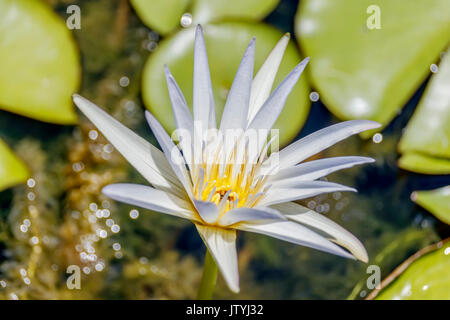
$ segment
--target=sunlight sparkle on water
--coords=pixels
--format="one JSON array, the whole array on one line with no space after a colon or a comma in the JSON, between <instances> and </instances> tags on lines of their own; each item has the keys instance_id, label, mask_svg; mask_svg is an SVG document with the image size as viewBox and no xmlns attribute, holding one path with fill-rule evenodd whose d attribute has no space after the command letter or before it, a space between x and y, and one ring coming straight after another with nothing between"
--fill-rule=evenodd
<instances>
[{"instance_id":1,"label":"sunlight sparkle on water","mask_svg":"<svg viewBox=\"0 0 450 320\"><path fill-rule=\"evenodd\" d=\"M190 13L187 13L183 14L180 20L180 22L181 26L185 28L190 26L192 23L192 15Z\"/></svg>"},{"instance_id":2,"label":"sunlight sparkle on water","mask_svg":"<svg viewBox=\"0 0 450 320\"><path fill-rule=\"evenodd\" d=\"M373 135L372 139L374 143L378 143L377 144L382 142L383 140L383 135L381 133L377 133Z\"/></svg>"}]
</instances>

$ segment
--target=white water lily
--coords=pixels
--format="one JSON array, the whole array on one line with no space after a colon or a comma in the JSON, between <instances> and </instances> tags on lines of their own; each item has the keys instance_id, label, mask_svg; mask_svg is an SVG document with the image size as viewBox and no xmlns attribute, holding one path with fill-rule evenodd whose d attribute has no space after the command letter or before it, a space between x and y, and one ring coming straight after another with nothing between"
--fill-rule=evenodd
<instances>
[{"instance_id":1,"label":"white water lily","mask_svg":"<svg viewBox=\"0 0 450 320\"><path fill-rule=\"evenodd\" d=\"M379 127L377 122L362 120L346 121L323 129L309 135L274 153L278 160L275 164L267 154L269 143L265 143L267 135L257 142L241 136L233 140L232 148L228 150L217 140L209 140L209 131L216 128L215 109L206 50L202 29L199 25L195 32L194 55L193 112L192 116L181 91L167 67L165 71L170 98L177 128L194 138L192 143L180 143L179 149L156 119L146 110L146 118L162 150L157 148L131 131L94 104L79 95L73 97L75 104L97 127L115 147L148 181L152 186L132 184L112 184L104 187L103 193L115 200L190 220L195 224L200 235L213 257L230 289L234 292L239 292L239 279L236 246L236 231L240 230L263 234L292 243L317 249L344 257L368 261L366 250L357 238L331 220L292 201L324 193L340 191L357 191L352 188L318 179L338 170L374 161L364 157L337 157L300 163L313 155L354 134ZM286 33L269 55L257 74L253 78L255 39L251 40L245 52L228 95L220 125L219 132L226 136L229 130L270 130L278 117L291 90L298 80L309 59L302 60L272 92L273 82L289 39ZM247 152L249 145L255 146L257 155L251 155Z\"/></svg>"}]
</instances>

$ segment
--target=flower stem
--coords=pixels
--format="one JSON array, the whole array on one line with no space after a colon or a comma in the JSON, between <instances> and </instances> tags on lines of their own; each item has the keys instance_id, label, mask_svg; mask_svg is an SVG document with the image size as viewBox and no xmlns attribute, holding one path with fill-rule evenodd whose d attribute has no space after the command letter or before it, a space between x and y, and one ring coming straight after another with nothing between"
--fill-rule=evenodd
<instances>
[{"instance_id":1,"label":"flower stem","mask_svg":"<svg viewBox=\"0 0 450 320\"><path fill-rule=\"evenodd\" d=\"M212 299L212 298L216 284L217 276L218 272L218 268L208 248L205 257L204 267L201 280L198 291L197 295L197 299L202 300L208 300Z\"/></svg>"}]
</instances>

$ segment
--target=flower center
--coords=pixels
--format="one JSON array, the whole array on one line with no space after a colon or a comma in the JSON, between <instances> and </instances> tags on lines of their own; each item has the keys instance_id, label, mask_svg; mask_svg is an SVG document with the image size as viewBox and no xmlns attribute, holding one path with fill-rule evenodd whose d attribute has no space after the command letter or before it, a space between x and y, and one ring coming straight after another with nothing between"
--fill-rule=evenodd
<instances>
[{"instance_id":1,"label":"flower center","mask_svg":"<svg viewBox=\"0 0 450 320\"><path fill-rule=\"evenodd\" d=\"M263 195L262 191L265 179L254 179L254 171L246 172L243 167L238 173L233 175L232 170L232 166L230 166L229 170L225 170L225 174L221 176L216 172L212 171L205 175L203 179L198 178L199 182L195 185L195 197L200 200L214 202L218 207L222 214L232 209L240 207L253 207Z\"/></svg>"},{"instance_id":2,"label":"flower center","mask_svg":"<svg viewBox=\"0 0 450 320\"><path fill-rule=\"evenodd\" d=\"M239 198L237 193L227 188L230 188L230 186L219 186L221 187L217 188L214 194L211 199L211 202L215 202L217 206L222 201L225 196L227 196L227 197L226 201L235 202Z\"/></svg>"},{"instance_id":3,"label":"flower center","mask_svg":"<svg viewBox=\"0 0 450 320\"><path fill-rule=\"evenodd\" d=\"M265 170L261 171L261 167L265 159L267 159L267 152L268 144L256 154L247 152L247 148L250 143L248 139L240 138L232 151L224 156L223 153L225 149L221 144L208 144L204 145L201 157L201 161L197 164L193 163L190 167L191 176L193 183L193 189L194 197L198 200L216 203L221 215L230 210L241 207L255 207L270 186L266 184L268 176Z\"/></svg>"},{"instance_id":4,"label":"flower center","mask_svg":"<svg viewBox=\"0 0 450 320\"><path fill-rule=\"evenodd\" d=\"M248 187L240 185L238 180L234 179L229 179L226 175L223 177L214 179L207 181L201 193L198 194L198 198L205 201L210 201L214 203L218 206L224 211L227 211L233 208L243 206L248 198Z\"/></svg>"}]
</instances>

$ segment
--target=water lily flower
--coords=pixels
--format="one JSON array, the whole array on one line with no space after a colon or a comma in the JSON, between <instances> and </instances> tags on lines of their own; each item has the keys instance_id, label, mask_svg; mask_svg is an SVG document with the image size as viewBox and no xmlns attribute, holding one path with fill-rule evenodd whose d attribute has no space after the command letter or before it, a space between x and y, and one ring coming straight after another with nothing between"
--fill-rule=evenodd
<instances>
[{"instance_id":1,"label":"water lily flower","mask_svg":"<svg viewBox=\"0 0 450 320\"><path fill-rule=\"evenodd\" d=\"M107 185L101 192L118 201L183 218L193 222L230 289L234 292L239 292L239 279L236 246L236 234L238 230L262 234L299 245L306 246L347 258L358 259L367 263L368 258L365 248L357 238L334 222L322 215L302 206L294 201L325 193L341 191L357 191L352 188L319 179L335 171L375 161L365 157L338 157L302 162L313 155L354 134L379 127L378 123L365 120L352 120L329 126L298 140L279 151L268 154L269 146L276 136L269 139L269 133L282 109L287 98L308 62L308 58L299 63L272 92L272 86L284 52L289 40L289 34L284 35L253 78L255 39L251 40L245 52L228 95L220 124L217 129L213 94L206 49L202 30L199 25L195 30L194 51L193 99L193 116L183 95L169 69L165 66L167 84L180 142L178 146L152 114L146 110L146 119L160 146L162 151L134 133L93 103L78 95L72 96L76 105L144 178L148 181L151 186L123 183ZM211 130L226 138L231 131L241 132L232 141L230 148L224 148L223 139L209 139ZM252 130L263 132L255 142L247 133ZM257 151L250 155L250 146Z\"/></svg>"}]
</instances>

